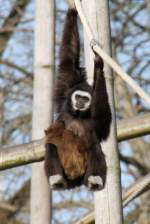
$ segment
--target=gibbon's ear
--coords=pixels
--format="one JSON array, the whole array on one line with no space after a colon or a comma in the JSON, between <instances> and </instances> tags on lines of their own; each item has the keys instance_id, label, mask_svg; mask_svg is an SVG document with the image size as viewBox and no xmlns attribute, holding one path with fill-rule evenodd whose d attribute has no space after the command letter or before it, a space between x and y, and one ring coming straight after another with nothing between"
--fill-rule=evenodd
<instances>
[{"instance_id":1,"label":"gibbon's ear","mask_svg":"<svg viewBox=\"0 0 150 224\"><path fill-rule=\"evenodd\" d=\"M75 8L73 9L77 8L75 6L74 0L67 0L69 8Z\"/></svg>"}]
</instances>

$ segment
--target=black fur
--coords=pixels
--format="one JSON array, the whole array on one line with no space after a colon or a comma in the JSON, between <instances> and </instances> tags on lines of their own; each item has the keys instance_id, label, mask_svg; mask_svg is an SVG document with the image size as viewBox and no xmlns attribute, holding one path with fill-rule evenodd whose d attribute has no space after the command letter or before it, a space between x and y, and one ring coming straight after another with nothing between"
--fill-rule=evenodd
<instances>
[{"instance_id":1,"label":"black fur","mask_svg":"<svg viewBox=\"0 0 150 224\"><path fill-rule=\"evenodd\" d=\"M104 155L102 152L99 142L106 140L109 134L111 121L111 112L108 100L104 75L103 70L103 62L101 58L97 55L95 56L94 67L94 79L93 86L89 85L86 80L86 74L85 69L80 67L79 59L80 53L80 45L77 21L77 13L75 9L69 9L66 17L62 39L61 47L60 52L60 61L57 79L56 82L54 94L54 100L56 107L56 112L59 113L59 120L64 121L66 129L70 129L76 134L83 138L87 146L90 150L88 160L88 167L84 176L72 181L67 179L68 178L63 175L67 183L69 188L83 184L88 185L88 177L92 175L97 176L101 176L105 183L106 169L106 164ZM74 111L71 104L71 94L76 90L82 90L86 91L90 93L92 97L92 101L90 109L85 112L78 111ZM54 158L55 162L49 157L51 163L56 169L51 169L51 173L47 175L53 175L57 173L63 174L62 168L60 171L60 166L55 153ZM47 151L53 151L53 147L49 144L47 147ZM77 125L77 129L74 125L75 122Z\"/></svg>"},{"instance_id":2,"label":"black fur","mask_svg":"<svg viewBox=\"0 0 150 224\"><path fill-rule=\"evenodd\" d=\"M46 175L49 177L53 175L59 174L63 175L61 164L60 164L58 155L57 150L57 148L52 144L49 143L45 145L46 149L46 152L45 157L49 164L48 166L45 166Z\"/></svg>"}]
</instances>

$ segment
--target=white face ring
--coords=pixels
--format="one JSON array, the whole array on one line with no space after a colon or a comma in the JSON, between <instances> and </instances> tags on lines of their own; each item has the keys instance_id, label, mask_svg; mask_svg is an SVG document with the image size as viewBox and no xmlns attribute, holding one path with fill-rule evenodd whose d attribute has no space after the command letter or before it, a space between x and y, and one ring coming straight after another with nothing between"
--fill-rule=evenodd
<instances>
[{"instance_id":1,"label":"white face ring","mask_svg":"<svg viewBox=\"0 0 150 224\"><path fill-rule=\"evenodd\" d=\"M71 97L71 100L74 111L75 110L85 111L90 107L92 98L91 97L90 93L87 92L82 90L77 90L75 91L74 91ZM76 95L83 96L87 97L89 99L87 103L86 101L84 108L80 109L76 107Z\"/></svg>"}]
</instances>

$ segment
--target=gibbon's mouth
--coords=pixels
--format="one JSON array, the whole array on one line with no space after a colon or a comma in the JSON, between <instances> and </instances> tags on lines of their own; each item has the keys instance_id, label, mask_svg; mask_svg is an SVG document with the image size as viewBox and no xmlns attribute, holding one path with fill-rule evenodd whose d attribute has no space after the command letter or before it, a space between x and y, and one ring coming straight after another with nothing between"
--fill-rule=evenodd
<instances>
[{"instance_id":1,"label":"gibbon's mouth","mask_svg":"<svg viewBox=\"0 0 150 224\"><path fill-rule=\"evenodd\" d=\"M79 103L74 104L76 105L72 104L72 106L74 111L83 111L81 112L87 111L90 107L90 103L81 104Z\"/></svg>"},{"instance_id":2,"label":"gibbon's mouth","mask_svg":"<svg viewBox=\"0 0 150 224\"><path fill-rule=\"evenodd\" d=\"M78 108L78 111L86 111L88 108L85 109L83 106L82 108Z\"/></svg>"},{"instance_id":3,"label":"gibbon's mouth","mask_svg":"<svg viewBox=\"0 0 150 224\"><path fill-rule=\"evenodd\" d=\"M79 105L76 105L76 108L79 110L84 110L85 108L85 106L81 104L77 104Z\"/></svg>"},{"instance_id":4,"label":"gibbon's mouth","mask_svg":"<svg viewBox=\"0 0 150 224\"><path fill-rule=\"evenodd\" d=\"M85 108L85 106L80 106L76 107L75 105L74 110L77 111L85 111L89 108Z\"/></svg>"}]
</instances>

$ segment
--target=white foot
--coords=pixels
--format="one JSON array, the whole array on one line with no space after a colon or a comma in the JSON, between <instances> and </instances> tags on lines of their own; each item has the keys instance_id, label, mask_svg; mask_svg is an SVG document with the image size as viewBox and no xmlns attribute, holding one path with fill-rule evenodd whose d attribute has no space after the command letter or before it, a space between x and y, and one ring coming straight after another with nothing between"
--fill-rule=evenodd
<instances>
[{"instance_id":1,"label":"white foot","mask_svg":"<svg viewBox=\"0 0 150 224\"><path fill-rule=\"evenodd\" d=\"M62 176L59 174L55 175L49 177L49 182L51 189L57 190L61 190L62 188L62 190L66 187L66 183L63 177L64 176Z\"/></svg>"},{"instance_id":2,"label":"white foot","mask_svg":"<svg viewBox=\"0 0 150 224\"><path fill-rule=\"evenodd\" d=\"M99 176L89 176L88 179L88 188L91 190L99 190L103 189L104 185L103 183L103 179Z\"/></svg>"}]
</instances>

